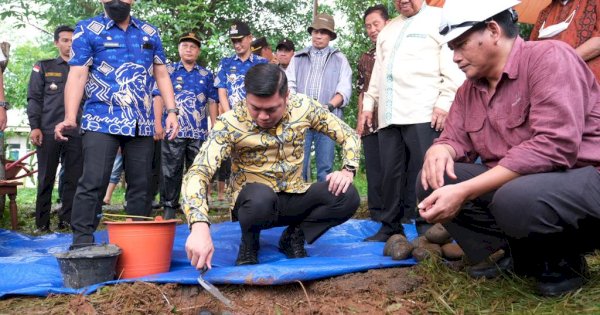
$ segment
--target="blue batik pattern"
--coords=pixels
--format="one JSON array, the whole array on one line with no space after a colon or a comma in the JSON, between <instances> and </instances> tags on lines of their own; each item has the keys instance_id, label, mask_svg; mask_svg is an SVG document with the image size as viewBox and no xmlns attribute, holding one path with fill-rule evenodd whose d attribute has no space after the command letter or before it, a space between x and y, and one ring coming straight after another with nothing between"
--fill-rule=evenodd
<instances>
[{"instance_id":1,"label":"blue batik pattern","mask_svg":"<svg viewBox=\"0 0 600 315\"><path fill-rule=\"evenodd\" d=\"M230 57L226 57L221 60L218 66L216 73L217 73L214 84L215 88L226 88L229 103L232 108L246 98L246 93L244 85L244 79L247 72L252 66L268 62L268 60L257 55L251 54L249 58L245 61L243 61L236 55Z\"/></svg>"},{"instance_id":2,"label":"blue batik pattern","mask_svg":"<svg viewBox=\"0 0 600 315\"><path fill-rule=\"evenodd\" d=\"M155 27L132 17L126 32L118 27L113 20L102 14L90 19L79 22L75 29L69 64L73 66L89 66L89 77L85 86L86 100L83 113L81 129L118 135L133 136L152 136L154 132L154 114L152 108L153 68L153 64L164 64L166 60L159 34Z\"/></svg>"},{"instance_id":3,"label":"blue batik pattern","mask_svg":"<svg viewBox=\"0 0 600 315\"><path fill-rule=\"evenodd\" d=\"M208 131L207 114L207 105L212 102L217 102L218 98L217 90L214 86L214 78L212 73L208 70L196 64L191 71L187 71L181 62L179 62L167 67L169 71L175 94L176 103L179 110L179 115L178 120L180 128L177 138L189 138L205 140ZM166 113L162 123L166 122ZM155 90L155 95L160 93Z\"/></svg>"}]
</instances>

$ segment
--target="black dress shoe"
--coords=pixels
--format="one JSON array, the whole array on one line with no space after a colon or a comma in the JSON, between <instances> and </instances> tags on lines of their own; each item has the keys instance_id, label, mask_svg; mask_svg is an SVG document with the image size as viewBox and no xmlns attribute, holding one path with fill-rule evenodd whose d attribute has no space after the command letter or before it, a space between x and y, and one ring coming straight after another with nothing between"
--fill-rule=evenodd
<instances>
[{"instance_id":1,"label":"black dress shoe","mask_svg":"<svg viewBox=\"0 0 600 315\"><path fill-rule=\"evenodd\" d=\"M304 247L305 239L303 232L300 228L291 226L290 226L284 230L279 241L279 250L286 255L287 258L303 258L308 256L306 251Z\"/></svg>"},{"instance_id":2,"label":"black dress shoe","mask_svg":"<svg viewBox=\"0 0 600 315\"><path fill-rule=\"evenodd\" d=\"M577 255L575 256L545 261L543 265L543 269L541 273L537 278L537 290L540 295L550 297L556 297L578 289L582 287L586 283L589 276L589 272L586 260L582 255Z\"/></svg>"},{"instance_id":3,"label":"black dress shoe","mask_svg":"<svg viewBox=\"0 0 600 315\"><path fill-rule=\"evenodd\" d=\"M238 256L235 263L236 265L237 266L258 264L258 257L257 259L258 252L258 248L255 246L249 245L243 242L242 242L239 249Z\"/></svg>"},{"instance_id":4,"label":"black dress shoe","mask_svg":"<svg viewBox=\"0 0 600 315\"><path fill-rule=\"evenodd\" d=\"M373 235L362 240L365 242L387 242L387 241L392 235L399 234L406 236L403 227L395 231L391 231L382 227L378 232Z\"/></svg>"},{"instance_id":5,"label":"black dress shoe","mask_svg":"<svg viewBox=\"0 0 600 315\"><path fill-rule=\"evenodd\" d=\"M507 273L513 271L513 264L512 257L508 255L504 255L503 251L499 258L493 257L499 252L493 253L490 257L479 263L468 267L466 269L467 274L471 277L477 279L483 278L490 279L495 278L499 276L503 273Z\"/></svg>"}]
</instances>

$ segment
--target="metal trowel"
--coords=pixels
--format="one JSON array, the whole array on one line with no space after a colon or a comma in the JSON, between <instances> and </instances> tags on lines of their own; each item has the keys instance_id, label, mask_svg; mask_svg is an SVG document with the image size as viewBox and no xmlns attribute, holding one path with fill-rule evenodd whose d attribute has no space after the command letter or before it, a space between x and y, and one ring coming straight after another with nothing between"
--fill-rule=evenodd
<instances>
[{"instance_id":1,"label":"metal trowel","mask_svg":"<svg viewBox=\"0 0 600 315\"><path fill-rule=\"evenodd\" d=\"M233 302L224 296L218 289L218 288L204 279L203 280L203 275L205 274L208 269L207 267L203 268L198 278L197 279L198 283L207 291L228 307L233 307Z\"/></svg>"}]
</instances>

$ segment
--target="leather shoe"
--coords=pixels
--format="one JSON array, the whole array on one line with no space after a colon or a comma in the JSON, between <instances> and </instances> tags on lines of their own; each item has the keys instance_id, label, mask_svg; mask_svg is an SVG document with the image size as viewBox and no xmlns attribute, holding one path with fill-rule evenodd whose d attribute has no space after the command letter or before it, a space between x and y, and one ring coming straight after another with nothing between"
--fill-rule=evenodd
<instances>
[{"instance_id":1,"label":"leather shoe","mask_svg":"<svg viewBox=\"0 0 600 315\"><path fill-rule=\"evenodd\" d=\"M560 259L548 260L543 263L543 269L541 273L537 278L537 291L541 296L554 297L559 296L578 289L582 287L586 283L589 276L589 272L586 260L582 255L576 255L576 256L561 258Z\"/></svg>"},{"instance_id":2,"label":"leather shoe","mask_svg":"<svg viewBox=\"0 0 600 315\"><path fill-rule=\"evenodd\" d=\"M511 272L513 269L513 263L511 255L505 255L504 251L501 250L491 255L483 261L477 264L470 266L466 268L467 273L470 277L478 279L482 278L491 279L495 278L499 276L503 273Z\"/></svg>"},{"instance_id":3,"label":"leather shoe","mask_svg":"<svg viewBox=\"0 0 600 315\"><path fill-rule=\"evenodd\" d=\"M396 231L389 231L391 232L384 231L383 226L378 232L373 235L362 240L365 242L387 242L387 241L392 235L399 234L406 236L403 228L400 229Z\"/></svg>"},{"instance_id":4,"label":"leather shoe","mask_svg":"<svg viewBox=\"0 0 600 315\"><path fill-rule=\"evenodd\" d=\"M305 239L303 232L299 227L288 226L283 232L279 241L279 250L286 255L287 258L303 258L308 256L306 251L304 247Z\"/></svg>"},{"instance_id":5,"label":"leather shoe","mask_svg":"<svg viewBox=\"0 0 600 315\"><path fill-rule=\"evenodd\" d=\"M256 246L249 245L244 242L242 242L239 249L238 256L235 263L236 265L237 266L258 264L258 257L257 259L258 252L258 248L256 248Z\"/></svg>"}]
</instances>

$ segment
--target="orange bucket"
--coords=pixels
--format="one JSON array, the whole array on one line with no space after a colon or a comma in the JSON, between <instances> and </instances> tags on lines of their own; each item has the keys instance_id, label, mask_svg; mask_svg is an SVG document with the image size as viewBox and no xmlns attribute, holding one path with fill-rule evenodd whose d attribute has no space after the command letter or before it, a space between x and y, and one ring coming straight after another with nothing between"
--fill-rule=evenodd
<instances>
[{"instance_id":1,"label":"orange bucket","mask_svg":"<svg viewBox=\"0 0 600 315\"><path fill-rule=\"evenodd\" d=\"M157 216L154 221L134 221L129 218L123 222L104 222L107 226L109 243L117 245L121 248L122 253L117 262L117 277L124 279L141 277L153 274L166 272L170 269L171 258L176 226L181 220L176 219L168 220L164 220L161 216Z\"/></svg>"}]
</instances>

